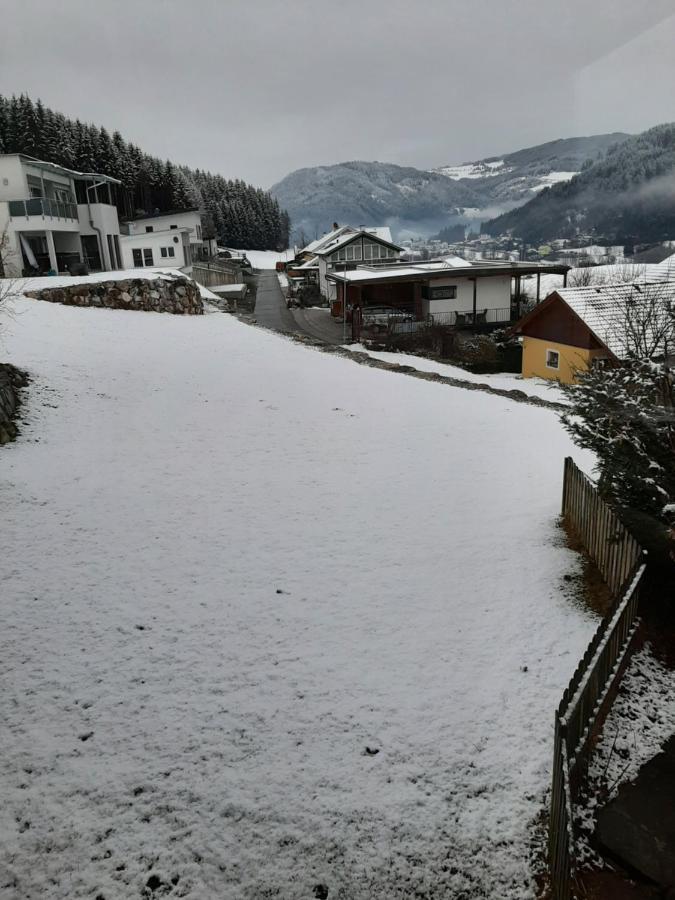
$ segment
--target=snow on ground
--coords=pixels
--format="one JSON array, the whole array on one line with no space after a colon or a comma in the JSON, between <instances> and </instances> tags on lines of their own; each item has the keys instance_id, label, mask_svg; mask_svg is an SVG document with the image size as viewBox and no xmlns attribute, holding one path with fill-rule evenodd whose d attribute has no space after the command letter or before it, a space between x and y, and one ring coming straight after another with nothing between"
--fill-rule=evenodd
<instances>
[{"instance_id":1,"label":"snow on ground","mask_svg":"<svg viewBox=\"0 0 675 900\"><path fill-rule=\"evenodd\" d=\"M530 188L531 191L538 192L555 184L569 181L579 173L575 171L552 171L546 174L537 176L540 181L540 183Z\"/></svg>"},{"instance_id":2,"label":"snow on ground","mask_svg":"<svg viewBox=\"0 0 675 900\"><path fill-rule=\"evenodd\" d=\"M633 655L620 686L617 697L607 718L590 763L588 778L590 796L585 807L579 809L579 824L581 828L581 857L589 862L600 862L586 841L594 832L599 795L606 802L616 795L621 784L634 780L642 766L659 753L662 747L675 733L675 671L667 667L651 653L651 648L647 645Z\"/></svg>"},{"instance_id":3,"label":"snow on ground","mask_svg":"<svg viewBox=\"0 0 675 900\"><path fill-rule=\"evenodd\" d=\"M391 363L412 366L421 371L432 372L445 376L475 383L487 384L493 387L506 390L520 390L531 396L536 396L554 402L566 402L564 396L557 383L537 378L526 379L519 375L511 373L477 374L458 366L415 355L393 352L374 351L360 344L350 344L345 347L351 351L364 352L375 358Z\"/></svg>"},{"instance_id":4,"label":"snow on ground","mask_svg":"<svg viewBox=\"0 0 675 900\"><path fill-rule=\"evenodd\" d=\"M504 168L504 160L498 160L489 162L467 163L461 165L449 166L445 166L433 171L436 171L454 180L483 178L505 174L513 170L511 167Z\"/></svg>"},{"instance_id":5,"label":"snow on ground","mask_svg":"<svg viewBox=\"0 0 675 900\"><path fill-rule=\"evenodd\" d=\"M238 252L247 257L254 269L275 269L277 262L281 261L285 262L294 259L296 252L292 249L278 252L276 251L243 250Z\"/></svg>"},{"instance_id":6,"label":"snow on ground","mask_svg":"<svg viewBox=\"0 0 675 900\"><path fill-rule=\"evenodd\" d=\"M2 356L32 372L21 438L0 450L3 533L0 651L0 780L0 894L5 898L134 898L160 895L227 900L308 898L322 882L333 900L532 897L528 831L549 782L554 710L596 623L565 595L563 575L579 565L557 531L563 456L574 452L553 411L398 376L315 351L225 316L192 317L71 307L20 299L3 332Z\"/></svg>"},{"instance_id":7,"label":"snow on ground","mask_svg":"<svg viewBox=\"0 0 675 900\"><path fill-rule=\"evenodd\" d=\"M179 268L163 267L153 268L152 267L98 272L93 274L77 276L66 275L44 276L15 279L11 282L16 291L37 291L46 288L61 288L78 284L103 282L113 280L136 279L163 279L167 280L177 277L185 277Z\"/></svg>"}]
</instances>

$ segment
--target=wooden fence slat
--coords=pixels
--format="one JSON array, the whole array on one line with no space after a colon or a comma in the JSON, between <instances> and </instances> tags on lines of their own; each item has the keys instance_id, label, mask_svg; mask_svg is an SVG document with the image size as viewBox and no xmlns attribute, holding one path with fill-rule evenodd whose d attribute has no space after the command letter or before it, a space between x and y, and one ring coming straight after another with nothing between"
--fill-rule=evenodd
<instances>
[{"instance_id":1,"label":"wooden fence slat","mask_svg":"<svg viewBox=\"0 0 675 900\"><path fill-rule=\"evenodd\" d=\"M597 628L563 695L555 715L554 747L548 844L552 889L555 900L570 900L576 867L573 809L581 783L581 773L587 764L592 734L600 725L608 710L608 701L624 660L632 648L638 624L639 598L645 567L643 550L613 511L602 499L590 479L578 469L571 458L565 458L561 511L594 561L615 598L612 608Z\"/></svg>"}]
</instances>

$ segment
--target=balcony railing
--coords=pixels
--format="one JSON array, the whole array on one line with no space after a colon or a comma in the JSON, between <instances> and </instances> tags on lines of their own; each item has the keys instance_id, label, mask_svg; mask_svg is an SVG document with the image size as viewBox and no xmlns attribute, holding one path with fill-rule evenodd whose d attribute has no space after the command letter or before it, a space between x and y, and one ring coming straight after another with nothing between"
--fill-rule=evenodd
<instances>
[{"instance_id":1,"label":"balcony railing","mask_svg":"<svg viewBox=\"0 0 675 900\"><path fill-rule=\"evenodd\" d=\"M9 212L11 218L36 216L77 220L78 218L77 205L73 202L68 202L42 198L34 198L27 200L15 200L9 201Z\"/></svg>"}]
</instances>

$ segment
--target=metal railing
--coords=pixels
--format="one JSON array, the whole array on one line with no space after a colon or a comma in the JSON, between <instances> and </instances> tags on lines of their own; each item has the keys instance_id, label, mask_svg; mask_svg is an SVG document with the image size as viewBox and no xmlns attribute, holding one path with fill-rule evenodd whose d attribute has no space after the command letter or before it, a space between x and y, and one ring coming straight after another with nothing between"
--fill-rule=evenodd
<instances>
[{"instance_id":1,"label":"metal railing","mask_svg":"<svg viewBox=\"0 0 675 900\"><path fill-rule=\"evenodd\" d=\"M487 308L477 311L474 318L473 310L453 311L429 314L434 324L452 326L491 324L502 322L506 324L511 321L511 308Z\"/></svg>"},{"instance_id":2,"label":"metal railing","mask_svg":"<svg viewBox=\"0 0 675 900\"><path fill-rule=\"evenodd\" d=\"M574 810L590 755L592 740L606 717L640 622L638 617L640 593L646 567L644 552L601 498L592 482L575 466L571 458L566 458L563 494L563 511L593 557L608 583L621 585L612 590L617 599L608 615L601 622L578 665L555 714L554 750L548 848L552 893L555 900L569 900L573 895L577 867L574 826ZM605 553L602 546L610 542L613 549Z\"/></svg>"},{"instance_id":3,"label":"metal railing","mask_svg":"<svg viewBox=\"0 0 675 900\"><path fill-rule=\"evenodd\" d=\"M11 218L36 216L78 220L77 204L73 202L52 200L44 198L33 198L28 200L15 200L9 201L9 213Z\"/></svg>"}]
</instances>

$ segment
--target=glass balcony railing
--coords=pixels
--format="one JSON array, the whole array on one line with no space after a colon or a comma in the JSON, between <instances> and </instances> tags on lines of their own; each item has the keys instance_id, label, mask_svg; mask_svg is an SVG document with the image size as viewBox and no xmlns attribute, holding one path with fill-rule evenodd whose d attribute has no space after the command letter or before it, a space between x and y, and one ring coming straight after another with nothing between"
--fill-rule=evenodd
<instances>
[{"instance_id":1,"label":"glass balcony railing","mask_svg":"<svg viewBox=\"0 0 675 900\"><path fill-rule=\"evenodd\" d=\"M64 219L78 220L77 205L73 202L60 201L43 198L34 198L27 200L17 200L9 201L9 212L11 218L37 216Z\"/></svg>"}]
</instances>

